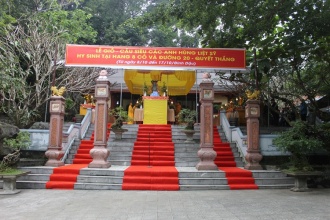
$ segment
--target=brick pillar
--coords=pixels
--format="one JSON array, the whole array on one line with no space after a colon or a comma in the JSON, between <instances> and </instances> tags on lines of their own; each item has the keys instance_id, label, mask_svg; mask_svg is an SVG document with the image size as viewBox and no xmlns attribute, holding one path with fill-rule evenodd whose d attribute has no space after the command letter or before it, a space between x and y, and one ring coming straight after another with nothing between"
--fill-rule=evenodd
<instances>
[{"instance_id":1,"label":"brick pillar","mask_svg":"<svg viewBox=\"0 0 330 220\"><path fill-rule=\"evenodd\" d=\"M201 115L200 130L200 150L198 151L198 155L201 161L195 166L199 170L218 170L217 165L213 162L217 154L213 149L214 145L213 144L213 109L214 91L214 87L213 89L214 83L210 79L210 74L204 72L203 80L200 84L200 97L201 107L200 111Z\"/></svg>"},{"instance_id":2,"label":"brick pillar","mask_svg":"<svg viewBox=\"0 0 330 220\"><path fill-rule=\"evenodd\" d=\"M51 96L50 101L50 118L49 139L49 143L48 148L45 154L45 155L48 159L48 160L45 165L46 166L57 167L62 166L65 164L61 160L64 154L64 152L62 152L62 136L64 119L65 107L65 99L61 96Z\"/></svg>"},{"instance_id":3,"label":"brick pillar","mask_svg":"<svg viewBox=\"0 0 330 220\"><path fill-rule=\"evenodd\" d=\"M107 133L108 111L108 105L107 103L109 99L109 89L110 83L106 76L107 74L106 70L101 70L100 75L96 81L95 92L96 107L95 108L95 119L94 142L94 147L90 150L90 154L93 159L93 161L89 164L88 168L109 168L111 165L107 159L111 152L107 148Z\"/></svg>"},{"instance_id":4,"label":"brick pillar","mask_svg":"<svg viewBox=\"0 0 330 220\"><path fill-rule=\"evenodd\" d=\"M248 100L246 103L245 112L245 116L247 119L247 147L248 147L246 156L245 157L247 164L245 165L245 169L252 170L262 170L262 166L258 163L262 160L262 155L260 154L259 137L259 125L260 109L260 105L259 100Z\"/></svg>"}]
</instances>

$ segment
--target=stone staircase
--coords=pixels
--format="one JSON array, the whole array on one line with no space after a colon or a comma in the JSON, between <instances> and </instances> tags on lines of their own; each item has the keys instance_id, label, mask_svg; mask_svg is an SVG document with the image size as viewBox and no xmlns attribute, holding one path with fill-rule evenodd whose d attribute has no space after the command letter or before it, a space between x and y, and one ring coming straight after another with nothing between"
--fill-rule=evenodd
<instances>
[{"instance_id":1,"label":"stone staircase","mask_svg":"<svg viewBox=\"0 0 330 220\"><path fill-rule=\"evenodd\" d=\"M123 134L123 138L119 140L114 139L115 135L111 132L107 147L110 151L110 155L108 159L111 163L111 167L107 169L99 169L83 168L77 178L77 182L74 189L116 190L120 190L124 175L124 171L130 164L133 149L137 134L138 125L123 125L128 131ZM175 163L176 167L179 172L179 178L180 190L224 190L229 189L224 171L197 171L195 167L199 160L197 153L199 149L199 126L195 127L196 132L194 135L194 143L184 143L186 136L180 131L184 128L180 126L172 126L172 138L175 145ZM271 170L262 170L260 171L252 171L256 183L260 189L268 189L291 188L294 183L293 178L289 178L279 171ZM17 188L26 189L44 189L49 177L52 172L53 168L49 167L21 167L21 169L31 171L31 174L22 177L17 180ZM70 164L81 141L76 140L70 151L68 157L65 161L66 164ZM230 144L235 156L235 160L238 167L243 167L244 165L235 144ZM94 128L92 125L86 135L86 140L90 137ZM220 128L218 130L223 141L225 141L225 137Z\"/></svg>"}]
</instances>

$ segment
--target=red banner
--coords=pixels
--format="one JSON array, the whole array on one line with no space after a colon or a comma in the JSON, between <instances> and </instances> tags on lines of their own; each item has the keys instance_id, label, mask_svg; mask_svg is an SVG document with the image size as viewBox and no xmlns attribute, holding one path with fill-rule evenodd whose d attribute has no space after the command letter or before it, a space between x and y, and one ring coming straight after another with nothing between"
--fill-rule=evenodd
<instances>
[{"instance_id":1,"label":"red banner","mask_svg":"<svg viewBox=\"0 0 330 220\"><path fill-rule=\"evenodd\" d=\"M245 57L245 49L212 48L184 48L152 47L136 47L114 46L90 45L66 45L66 66L107 66L115 68L135 68L140 69L144 68L149 69L165 68L170 69L236 69L245 70L246 66Z\"/></svg>"}]
</instances>

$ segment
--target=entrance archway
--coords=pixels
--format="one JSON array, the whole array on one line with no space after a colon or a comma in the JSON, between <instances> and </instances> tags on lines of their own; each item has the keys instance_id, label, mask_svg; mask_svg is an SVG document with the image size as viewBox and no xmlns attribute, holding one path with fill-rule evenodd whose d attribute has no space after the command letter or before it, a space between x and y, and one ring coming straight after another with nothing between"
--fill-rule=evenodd
<instances>
[{"instance_id":1,"label":"entrance archway","mask_svg":"<svg viewBox=\"0 0 330 220\"><path fill-rule=\"evenodd\" d=\"M191 86L195 84L195 71L200 69L207 70L240 70L244 71L246 69L245 56L245 49L202 48L177 48L145 47L98 46L94 45L67 45L66 50L66 66L87 67L104 67L127 70L127 79L125 74L125 81L129 90L132 94L141 92L143 95L143 85L148 81L143 81L143 77L145 78L147 73L153 82L158 82L167 84L167 90L169 94L187 94L190 90ZM105 130L104 122L98 121L98 118L106 118L98 114L108 114L103 110L98 111L97 109L104 109L104 105L103 108L96 108L95 136L104 141ZM103 168L108 166L97 155L94 159L93 154L93 167ZM205 129L201 129L201 139L209 140L208 147L212 146L212 141L205 132L213 133L212 129L209 128ZM201 117L201 124L206 124L213 125L212 118ZM203 95L208 99L214 98L213 92L211 92L212 96L206 97L205 94L210 94L210 88L206 86ZM96 95L99 92L101 98L104 87L96 85ZM212 106L208 106L207 115L213 117L213 110ZM104 149L95 149L94 152L102 151L104 156ZM106 146L106 143L99 143L99 146ZM98 80L102 82L102 74ZM186 84L179 84L182 80ZM151 93L155 96L159 96L159 94ZM177 79L177 85L173 82ZM140 73L142 80L141 77L137 77ZM133 78L137 78L135 82ZM207 118L207 122L203 121ZM99 166L97 161L100 161Z\"/></svg>"}]
</instances>

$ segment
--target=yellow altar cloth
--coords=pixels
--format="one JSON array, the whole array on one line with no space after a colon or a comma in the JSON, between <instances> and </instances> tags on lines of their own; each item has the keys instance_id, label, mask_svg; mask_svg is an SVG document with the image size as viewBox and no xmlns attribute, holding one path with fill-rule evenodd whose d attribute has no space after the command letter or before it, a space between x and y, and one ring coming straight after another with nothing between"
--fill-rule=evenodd
<instances>
[{"instance_id":1,"label":"yellow altar cloth","mask_svg":"<svg viewBox=\"0 0 330 220\"><path fill-rule=\"evenodd\" d=\"M143 124L167 124L167 108L168 97L156 97L144 96L143 99L144 113Z\"/></svg>"}]
</instances>

